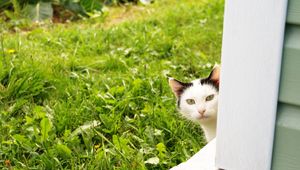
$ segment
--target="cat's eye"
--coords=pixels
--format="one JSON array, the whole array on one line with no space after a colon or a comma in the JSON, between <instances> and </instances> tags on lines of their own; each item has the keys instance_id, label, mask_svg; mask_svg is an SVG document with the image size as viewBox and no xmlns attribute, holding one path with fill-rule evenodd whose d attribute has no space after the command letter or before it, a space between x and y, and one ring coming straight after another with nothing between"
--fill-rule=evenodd
<instances>
[{"instance_id":1,"label":"cat's eye","mask_svg":"<svg viewBox=\"0 0 300 170\"><path fill-rule=\"evenodd\" d=\"M195 100L193 99L187 99L186 102L190 105L191 105L195 104Z\"/></svg>"},{"instance_id":2,"label":"cat's eye","mask_svg":"<svg viewBox=\"0 0 300 170\"><path fill-rule=\"evenodd\" d=\"M214 97L214 94L207 96L205 100L207 101L211 101Z\"/></svg>"}]
</instances>

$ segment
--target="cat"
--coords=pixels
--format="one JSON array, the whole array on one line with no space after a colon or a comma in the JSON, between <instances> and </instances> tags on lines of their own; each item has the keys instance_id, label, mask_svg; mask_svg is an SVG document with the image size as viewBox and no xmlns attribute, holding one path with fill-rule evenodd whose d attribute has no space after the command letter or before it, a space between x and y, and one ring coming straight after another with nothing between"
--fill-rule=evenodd
<instances>
[{"instance_id":1,"label":"cat","mask_svg":"<svg viewBox=\"0 0 300 170\"><path fill-rule=\"evenodd\" d=\"M207 78L197 79L191 82L187 83L181 82L173 78L169 78L169 84L171 88L177 99L177 105L178 109L182 114L186 118L194 122L200 123L200 125L204 132L207 142L211 141L216 135L217 116L218 108L219 83L220 81L220 66L216 65L213 69L210 74Z\"/></svg>"}]
</instances>

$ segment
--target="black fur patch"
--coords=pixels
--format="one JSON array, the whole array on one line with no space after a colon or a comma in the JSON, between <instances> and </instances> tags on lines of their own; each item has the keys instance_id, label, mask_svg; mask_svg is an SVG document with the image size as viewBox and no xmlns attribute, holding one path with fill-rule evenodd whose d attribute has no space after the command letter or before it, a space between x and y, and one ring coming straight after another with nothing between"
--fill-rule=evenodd
<instances>
[{"instance_id":1,"label":"black fur patch","mask_svg":"<svg viewBox=\"0 0 300 170\"><path fill-rule=\"evenodd\" d=\"M177 92L179 94L180 97L181 95L187 88L191 87L193 85L193 83L183 83L183 82L180 82L178 81L182 85L182 88L180 89L180 91ZM177 81L177 80L176 80Z\"/></svg>"},{"instance_id":2,"label":"black fur patch","mask_svg":"<svg viewBox=\"0 0 300 170\"><path fill-rule=\"evenodd\" d=\"M180 104L181 94L183 94L184 91L188 88L194 85L192 84L194 83L185 83L179 82L182 86L183 84L183 88L180 89L179 95L177 101L177 107L180 108Z\"/></svg>"},{"instance_id":3,"label":"black fur patch","mask_svg":"<svg viewBox=\"0 0 300 170\"><path fill-rule=\"evenodd\" d=\"M210 77L203 79L200 80L201 85L206 84L211 85L216 88L217 91L219 91L219 87L218 83L210 79Z\"/></svg>"},{"instance_id":4,"label":"black fur patch","mask_svg":"<svg viewBox=\"0 0 300 170\"><path fill-rule=\"evenodd\" d=\"M219 80L217 81L212 80L213 74L214 74L214 70L213 70L208 77L200 80L201 85L206 84L211 85L216 88L217 91L219 91Z\"/></svg>"}]
</instances>

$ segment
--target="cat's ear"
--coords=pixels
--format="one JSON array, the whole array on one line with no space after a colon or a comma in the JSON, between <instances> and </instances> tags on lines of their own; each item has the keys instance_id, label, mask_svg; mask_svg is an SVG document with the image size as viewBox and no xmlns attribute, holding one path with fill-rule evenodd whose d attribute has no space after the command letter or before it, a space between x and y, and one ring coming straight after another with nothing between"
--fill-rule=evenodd
<instances>
[{"instance_id":1,"label":"cat's ear","mask_svg":"<svg viewBox=\"0 0 300 170\"><path fill-rule=\"evenodd\" d=\"M220 77L220 67L219 65L215 65L208 78L209 80L213 81L216 86L219 87Z\"/></svg>"},{"instance_id":2,"label":"cat's ear","mask_svg":"<svg viewBox=\"0 0 300 170\"><path fill-rule=\"evenodd\" d=\"M169 78L169 85L171 88L176 97L179 98L183 92L185 88L186 89L189 85L190 86L192 85L189 83L184 83L177 80L173 78Z\"/></svg>"}]
</instances>

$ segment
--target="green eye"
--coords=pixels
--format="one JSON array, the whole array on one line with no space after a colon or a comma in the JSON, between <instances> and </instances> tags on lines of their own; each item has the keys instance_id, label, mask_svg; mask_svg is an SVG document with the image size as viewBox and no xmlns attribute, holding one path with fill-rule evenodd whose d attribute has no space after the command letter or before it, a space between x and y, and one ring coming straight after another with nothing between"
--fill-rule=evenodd
<instances>
[{"instance_id":1,"label":"green eye","mask_svg":"<svg viewBox=\"0 0 300 170\"><path fill-rule=\"evenodd\" d=\"M206 97L206 101L210 101L214 98L214 94L213 94L211 95L210 95Z\"/></svg>"},{"instance_id":2,"label":"green eye","mask_svg":"<svg viewBox=\"0 0 300 170\"><path fill-rule=\"evenodd\" d=\"M193 99L187 99L186 102L190 105L191 105L195 104L195 100Z\"/></svg>"}]
</instances>

